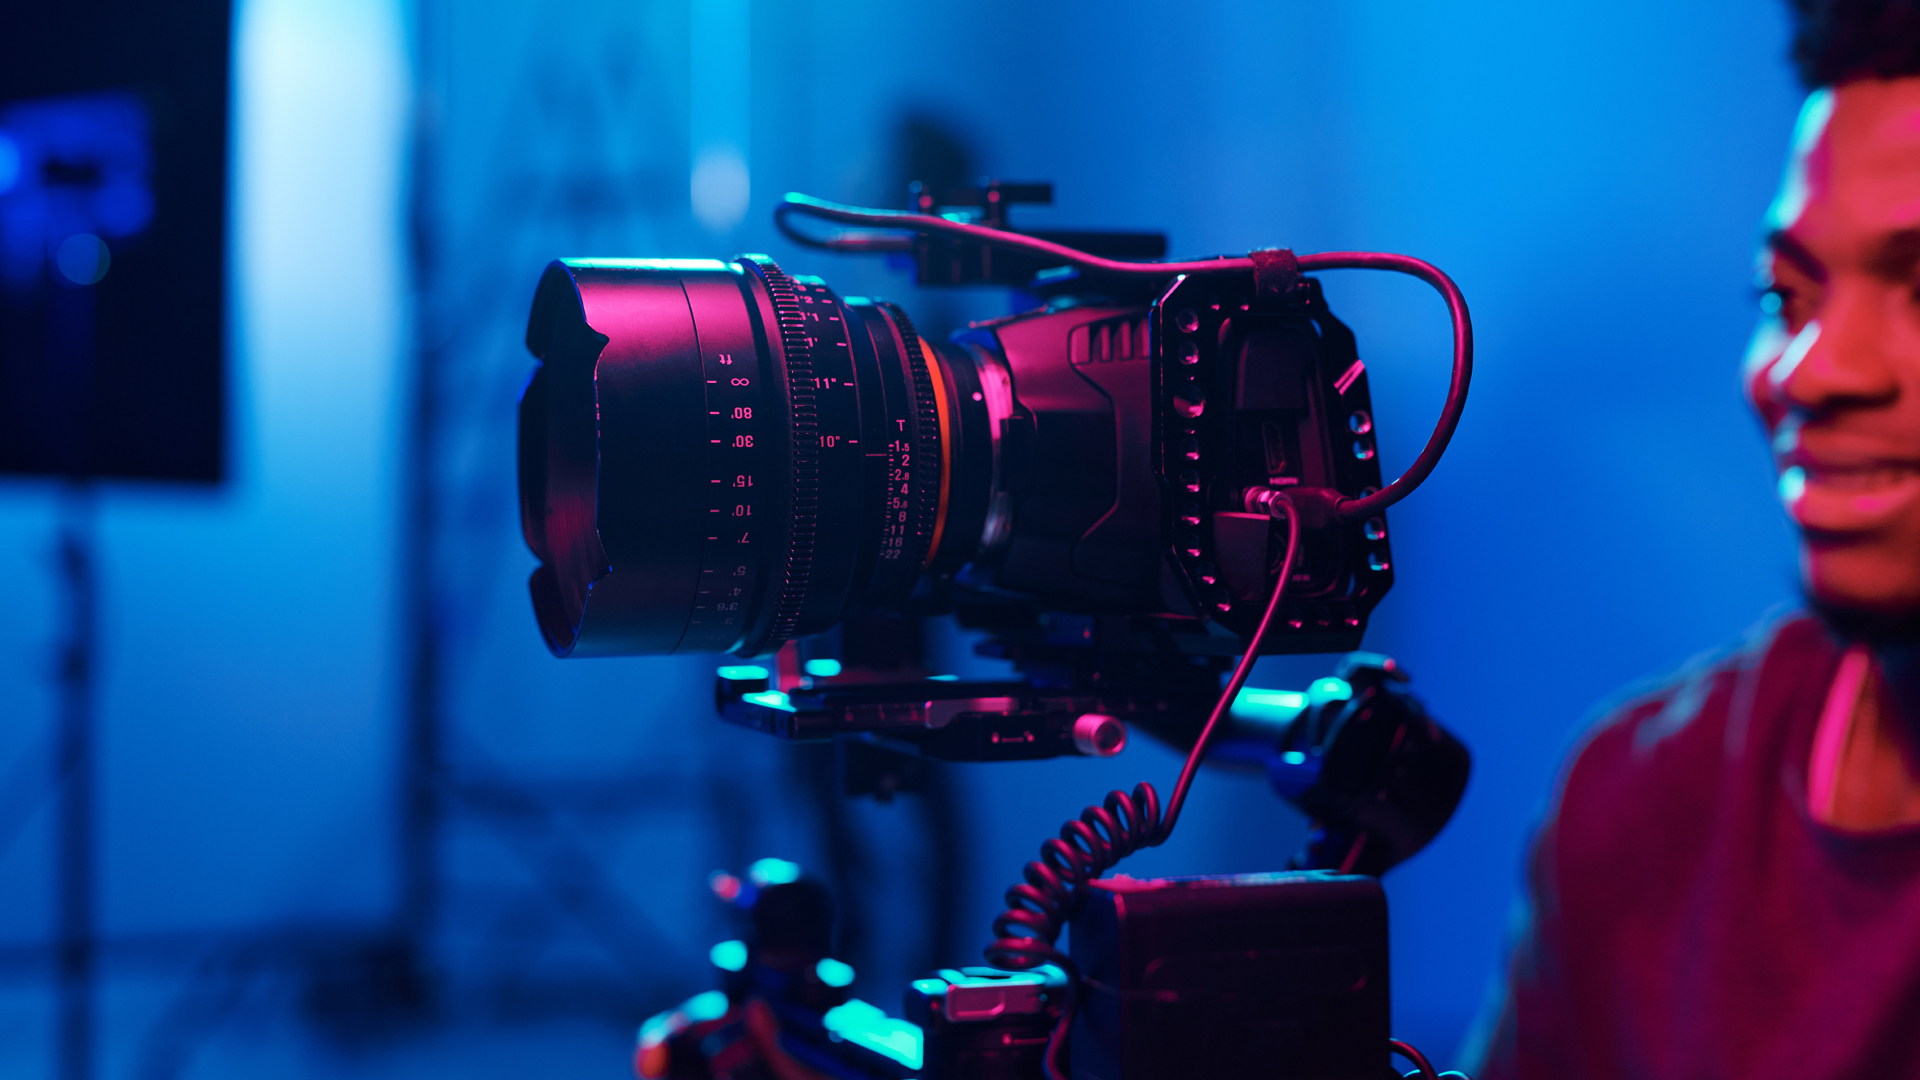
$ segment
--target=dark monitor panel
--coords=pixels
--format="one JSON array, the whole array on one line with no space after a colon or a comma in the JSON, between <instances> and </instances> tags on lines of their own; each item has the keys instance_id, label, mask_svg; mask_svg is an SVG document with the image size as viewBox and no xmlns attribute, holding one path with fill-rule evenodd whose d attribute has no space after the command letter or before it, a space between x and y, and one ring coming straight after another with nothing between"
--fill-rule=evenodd
<instances>
[{"instance_id":1,"label":"dark monitor panel","mask_svg":"<svg viewBox=\"0 0 1920 1080\"><path fill-rule=\"evenodd\" d=\"M95 476L214 483L226 474L225 277L231 14L227 0L0 0L0 311L0 473Z\"/></svg>"}]
</instances>

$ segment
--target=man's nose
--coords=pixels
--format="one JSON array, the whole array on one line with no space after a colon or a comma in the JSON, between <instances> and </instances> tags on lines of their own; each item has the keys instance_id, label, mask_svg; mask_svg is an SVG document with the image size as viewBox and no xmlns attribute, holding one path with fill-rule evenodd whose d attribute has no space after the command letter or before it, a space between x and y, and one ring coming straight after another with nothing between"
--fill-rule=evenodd
<instances>
[{"instance_id":1,"label":"man's nose","mask_svg":"<svg viewBox=\"0 0 1920 1080\"><path fill-rule=\"evenodd\" d=\"M1775 399L1786 409L1806 413L1818 413L1854 405L1865 405L1887 400L1898 393L1897 371L1891 353L1895 317L1911 302L1905 291L1872 285L1832 286L1818 318L1808 324L1794 340L1771 373Z\"/></svg>"}]
</instances>

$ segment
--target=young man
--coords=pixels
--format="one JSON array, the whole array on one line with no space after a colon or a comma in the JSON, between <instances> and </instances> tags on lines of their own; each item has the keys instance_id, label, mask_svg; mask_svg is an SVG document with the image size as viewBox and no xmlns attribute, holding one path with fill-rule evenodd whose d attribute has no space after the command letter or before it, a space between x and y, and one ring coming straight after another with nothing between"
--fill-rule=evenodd
<instances>
[{"instance_id":1,"label":"young man","mask_svg":"<svg viewBox=\"0 0 1920 1080\"><path fill-rule=\"evenodd\" d=\"M1531 856L1529 923L1514 952L1505 1005L1472 1070L1476 1078L1883 1078L1920 1075L1920 521L1920 5L1910 0L1794 0L1800 27L1794 53L1810 93L1795 130L1787 175L1763 225L1761 321L1745 369L1746 386L1778 461L1780 498L1800 531L1803 582L1811 610L1762 629L1740 651L1694 667L1658 691L1630 702L1591 734L1571 762Z\"/></svg>"}]
</instances>

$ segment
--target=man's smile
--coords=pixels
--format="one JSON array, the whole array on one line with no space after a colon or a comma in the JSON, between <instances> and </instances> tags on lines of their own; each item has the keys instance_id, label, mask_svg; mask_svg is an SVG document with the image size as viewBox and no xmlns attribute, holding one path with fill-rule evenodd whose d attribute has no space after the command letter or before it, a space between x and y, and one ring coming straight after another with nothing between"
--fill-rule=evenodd
<instances>
[{"instance_id":1,"label":"man's smile","mask_svg":"<svg viewBox=\"0 0 1920 1080\"><path fill-rule=\"evenodd\" d=\"M1802 528L1813 534L1841 534L1871 532L1882 529L1913 509L1920 500L1920 461L1868 453L1812 452L1802 446L1780 457L1780 496L1788 512Z\"/></svg>"}]
</instances>

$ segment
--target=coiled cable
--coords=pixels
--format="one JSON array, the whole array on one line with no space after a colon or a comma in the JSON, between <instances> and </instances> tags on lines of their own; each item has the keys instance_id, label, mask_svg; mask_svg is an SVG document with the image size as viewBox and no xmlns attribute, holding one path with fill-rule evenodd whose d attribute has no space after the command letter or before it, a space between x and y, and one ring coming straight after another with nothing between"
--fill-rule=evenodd
<instances>
[{"instance_id":1,"label":"coiled cable","mask_svg":"<svg viewBox=\"0 0 1920 1080\"><path fill-rule=\"evenodd\" d=\"M1274 493L1271 506L1282 511L1287 527L1286 546L1279 573L1263 616L1195 741L1163 812L1157 790L1144 781L1128 792L1112 790L1101 805L1090 806L1042 845L1040 857L1023 867L1024 882L1010 887L1005 896L1009 908L993 921L994 942L984 951L989 964L1004 970L1025 971L1047 963L1058 966L1068 976L1064 1006L1049 1039L1045 1062L1048 1080L1067 1080L1058 1060L1076 1011L1080 980L1077 966L1056 944L1078 890L1135 851L1164 843L1174 828L1194 778L1214 734L1247 679L1289 582L1300 539L1299 514L1285 493Z\"/></svg>"}]
</instances>

